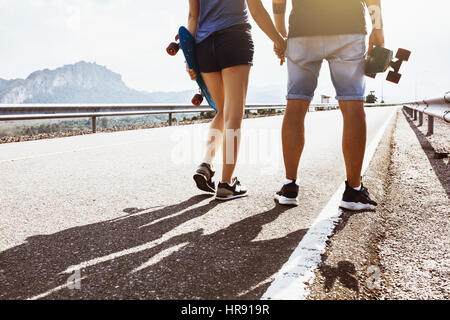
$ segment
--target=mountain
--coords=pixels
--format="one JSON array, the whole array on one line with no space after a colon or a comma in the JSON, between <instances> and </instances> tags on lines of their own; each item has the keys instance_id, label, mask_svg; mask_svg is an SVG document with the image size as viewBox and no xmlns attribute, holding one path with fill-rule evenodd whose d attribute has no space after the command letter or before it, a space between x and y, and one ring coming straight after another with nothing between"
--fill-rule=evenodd
<instances>
[{"instance_id":1,"label":"mountain","mask_svg":"<svg viewBox=\"0 0 450 320\"><path fill-rule=\"evenodd\" d=\"M6 104L39 103L157 103L162 102L181 103L189 101L187 97L192 95L192 91L176 93L170 93L168 96L163 93L150 93L134 90L126 86L120 75L109 70L105 67L92 63L82 61L72 65L66 65L55 70L43 70L34 72L25 79L5 80L0 78L0 103Z\"/></svg>"},{"instance_id":2,"label":"mountain","mask_svg":"<svg viewBox=\"0 0 450 320\"><path fill-rule=\"evenodd\" d=\"M9 81L5 80L0 78L0 91L2 91L2 89L8 85Z\"/></svg>"},{"instance_id":3,"label":"mountain","mask_svg":"<svg viewBox=\"0 0 450 320\"><path fill-rule=\"evenodd\" d=\"M0 78L0 104L45 103L144 103L189 104L193 96L196 92L194 83L191 90L179 92L147 92L134 90L126 86L120 74L115 73L103 66L81 61L74 64L64 66L51 71L47 69L34 72L25 79L4 80ZM248 103L284 103L285 88L281 86L268 86L257 88L250 87L248 95Z\"/></svg>"}]
</instances>

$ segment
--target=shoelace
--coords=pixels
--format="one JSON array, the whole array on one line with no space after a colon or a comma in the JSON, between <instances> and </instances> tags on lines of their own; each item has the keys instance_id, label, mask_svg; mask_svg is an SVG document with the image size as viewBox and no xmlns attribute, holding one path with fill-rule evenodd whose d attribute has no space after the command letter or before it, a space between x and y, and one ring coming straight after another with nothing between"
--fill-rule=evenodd
<instances>
[{"instance_id":1,"label":"shoelace","mask_svg":"<svg viewBox=\"0 0 450 320\"><path fill-rule=\"evenodd\" d=\"M368 189L363 186L362 186L361 190L362 194L369 198L370 198L370 196L368 190Z\"/></svg>"}]
</instances>

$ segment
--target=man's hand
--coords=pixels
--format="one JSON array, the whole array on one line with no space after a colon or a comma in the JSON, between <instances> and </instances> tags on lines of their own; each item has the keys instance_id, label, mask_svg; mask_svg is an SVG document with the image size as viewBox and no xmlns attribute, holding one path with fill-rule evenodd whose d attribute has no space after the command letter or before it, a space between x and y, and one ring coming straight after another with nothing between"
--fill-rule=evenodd
<instances>
[{"instance_id":1,"label":"man's hand","mask_svg":"<svg viewBox=\"0 0 450 320\"><path fill-rule=\"evenodd\" d=\"M191 79L191 80L196 81L197 79L197 72L196 74L195 70L189 68L188 64L186 62L186 70L189 75Z\"/></svg>"},{"instance_id":2,"label":"man's hand","mask_svg":"<svg viewBox=\"0 0 450 320\"><path fill-rule=\"evenodd\" d=\"M379 46L384 47L385 42L384 38L382 13L381 6L381 0L365 0L369 13L371 17L373 30L370 36L369 41L368 55L370 55L372 51L375 46Z\"/></svg>"},{"instance_id":3,"label":"man's hand","mask_svg":"<svg viewBox=\"0 0 450 320\"><path fill-rule=\"evenodd\" d=\"M385 43L384 37L384 33L383 29L373 29L373 30L370 36L369 41L368 55L370 55L375 46L379 46L384 47Z\"/></svg>"},{"instance_id":4,"label":"man's hand","mask_svg":"<svg viewBox=\"0 0 450 320\"><path fill-rule=\"evenodd\" d=\"M285 23L283 22L285 21L276 21L275 25L276 25L277 30L281 35L285 40L288 36Z\"/></svg>"}]
</instances>

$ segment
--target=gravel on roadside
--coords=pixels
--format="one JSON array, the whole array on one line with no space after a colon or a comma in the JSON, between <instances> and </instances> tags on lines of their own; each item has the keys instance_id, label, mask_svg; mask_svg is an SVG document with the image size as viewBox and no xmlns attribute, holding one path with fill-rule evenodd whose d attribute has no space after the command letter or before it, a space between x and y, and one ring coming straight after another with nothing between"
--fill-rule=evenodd
<instances>
[{"instance_id":1,"label":"gravel on roadside","mask_svg":"<svg viewBox=\"0 0 450 320\"><path fill-rule=\"evenodd\" d=\"M364 180L370 191L379 202L379 207L376 212L344 213L340 222L336 227L335 233L330 239L320 267L315 273L315 279L310 288L309 299L450 299L450 203L449 199L450 175L448 158L440 158L450 149L450 126L442 121L435 120L435 135L426 138L426 126L419 128L400 110L396 120L391 128L387 130L367 173Z\"/></svg>"}]
</instances>

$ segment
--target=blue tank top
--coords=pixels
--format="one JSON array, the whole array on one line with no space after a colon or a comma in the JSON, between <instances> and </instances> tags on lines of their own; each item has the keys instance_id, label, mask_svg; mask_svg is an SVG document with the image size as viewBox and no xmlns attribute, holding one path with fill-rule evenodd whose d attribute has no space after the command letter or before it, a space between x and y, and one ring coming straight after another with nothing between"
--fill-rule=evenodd
<instances>
[{"instance_id":1,"label":"blue tank top","mask_svg":"<svg viewBox=\"0 0 450 320\"><path fill-rule=\"evenodd\" d=\"M199 0L200 7L199 18L196 34L196 42L199 43L204 40L213 33L230 27L235 25L248 23L248 14L245 0Z\"/></svg>"}]
</instances>

